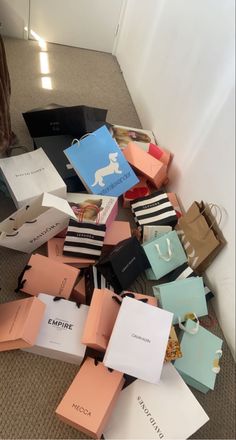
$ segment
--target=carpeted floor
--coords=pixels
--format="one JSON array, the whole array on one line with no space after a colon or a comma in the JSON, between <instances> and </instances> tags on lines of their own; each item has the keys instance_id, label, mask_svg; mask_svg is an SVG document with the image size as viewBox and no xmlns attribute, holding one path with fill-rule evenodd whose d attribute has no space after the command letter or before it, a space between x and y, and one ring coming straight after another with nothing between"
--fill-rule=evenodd
<instances>
[{"instance_id":1,"label":"carpeted floor","mask_svg":"<svg viewBox=\"0 0 236 440\"><path fill-rule=\"evenodd\" d=\"M73 105L84 104L108 109L108 122L140 128L139 120L116 60L112 55L51 44L48 45L49 66L53 90L42 90L39 57L40 49L37 42L11 39L4 39L12 85L11 114L13 129L17 135L20 143L31 150L32 144L21 114L27 110L54 102L63 105ZM87 438L85 435L61 422L56 418L54 411L78 370L79 367L16 350L11 352L0 353L0 439L78 439ZM233 359L225 342L220 374L217 378L215 390L205 395L199 392L192 390L211 419L205 426L191 437L195 439L235 439L235 368ZM17 277L30 256L0 247L0 302L10 301L21 295L14 293ZM14 211L14 206L11 200L0 191L0 221ZM210 330L222 338L222 332L217 324ZM214 311L210 305L210 314L214 315Z\"/></svg>"}]
</instances>

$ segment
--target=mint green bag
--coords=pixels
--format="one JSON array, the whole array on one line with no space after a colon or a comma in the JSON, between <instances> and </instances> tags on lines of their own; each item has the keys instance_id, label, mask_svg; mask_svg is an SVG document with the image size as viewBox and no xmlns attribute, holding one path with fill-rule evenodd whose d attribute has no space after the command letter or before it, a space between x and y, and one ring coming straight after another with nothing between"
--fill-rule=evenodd
<instances>
[{"instance_id":1,"label":"mint green bag","mask_svg":"<svg viewBox=\"0 0 236 440\"><path fill-rule=\"evenodd\" d=\"M219 363L219 359L222 355L222 347L223 341L219 338L201 326L199 326L198 332L194 334L190 333L196 325L194 321L188 320L185 326L185 330L182 334L182 339L180 344L183 357L174 361L174 366L187 384L204 393L214 389L216 377L220 370Z\"/></svg>"},{"instance_id":2,"label":"mint green bag","mask_svg":"<svg viewBox=\"0 0 236 440\"><path fill-rule=\"evenodd\" d=\"M179 280L159 285L153 287L154 296L157 297L161 307L166 310L174 313L173 324L184 322L186 319L186 315L194 314L198 317L207 315L208 313L203 280L201 277L191 277L183 280Z\"/></svg>"},{"instance_id":3,"label":"mint green bag","mask_svg":"<svg viewBox=\"0 0 236 440\"><path fill-rule=\"evenodd\" d=\"M171 231L163 235L145 243L142 245L148 259L150 263L152 271L151 274L151 279L159 279L184 263L187 259L185 252L176 232L177 231ZM150 278L150 269L146 276Z\"/></svg>"}]
</instances>

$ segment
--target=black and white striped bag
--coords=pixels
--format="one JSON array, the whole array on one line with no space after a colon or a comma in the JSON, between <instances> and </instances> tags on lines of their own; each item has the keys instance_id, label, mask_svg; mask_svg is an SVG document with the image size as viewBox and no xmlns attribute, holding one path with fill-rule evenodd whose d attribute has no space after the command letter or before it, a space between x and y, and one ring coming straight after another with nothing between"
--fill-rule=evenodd
<instances>
[{"instance_id":1,"label":"black and white striped bag","mask_svg":"<svg viewBox=\"0 0 236 440\"><path fill-rule=\"evenodd\" d=\"M167 195L164 191L157 191L150 195L142 198L136 199L130 203L134 218L138 226L142 227L145 225L168 225L172 227L176 225L178 219L175 211Z\"/></svg>"},{"instance_id":2,"label":"black and white striped bag","mask_svg":"<svg viewBox=\"0 0 236 440\"><path fill-rule=\"evenodd\" d=\"M63 254L65 255L91 259L99 259L101 254L105 236L106 230L106 225L102 224L95 224L84 222L78 222L71 219L67 231L63 249Z\"/></svg>"}]
</instances>

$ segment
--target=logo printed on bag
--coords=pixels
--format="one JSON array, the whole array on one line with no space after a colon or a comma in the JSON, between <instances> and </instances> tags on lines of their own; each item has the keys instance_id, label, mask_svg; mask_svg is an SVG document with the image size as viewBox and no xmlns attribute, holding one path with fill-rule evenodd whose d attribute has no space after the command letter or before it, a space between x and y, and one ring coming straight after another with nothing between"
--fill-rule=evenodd
<instances>
[{"instance_id":1,"label":"logo printed on bag","mask_svg":"<svg viewBox=\"0 0 236 440\"><path fill-rule=\"evenodd\" d=\"M199 256L196 256L196 252L194 248L193 249L193 250L190 254L188 250L188 249L191 245L192 244L188 241L186 241L187 239L183 230L178 230L176 231L180 239L187 254L189 264L191 267L192 268L196 267L197 263L199 259ZM193 262L192 260L193 258Z\"/></svg>"},{"instance_id":2,"label":"logo printed on bag","mask_svg":"<svg viewBox=\"0 0 236 440\"><path fill-rule=\"evenodd\" d=\"M64 278L59 289L59 290L58 294L61 295L65 287L66 283L68 279L69 278Z\"/></svg>"},{"instance_id":3,"label":"logo printed on bag","mask_svg":"<svg viewBox=\"0 0 236 440\"><path fill-rule=\"evenodd\" d=\"M73 328L73 324L69 324L69 323L62 320L63 321L59 320L55 320L51 318L48 320L48 324L53 326L55 327L62 328L70 330L74 329Z\"/></svg>"},{"instance_id":4,"label":"logo printed on bag","mask_svg":"<svg viewBox=\"0 0 236 440\"><path fill-rule=\"evenodd\" d=\"M118 153L116 152L114 153L110 153L108 157L109 159L109 164L105 167L101 168L96 171L94 175L95 177L94 183L91 185L92 187L98 185L102 187L106 186L103 180L104 177L115 173L116 174L122 174L122 172L119 168L119 163L117 160Z\"/></svg>"},{"instance_id":5,"label":"logo printed on bag","mask_svg":"<svg viewBox=\"0 0 236 440\"><path fill-rule=\"evenodd\" d=\"M130 176L131 173L129 172L125 174L121 177L121 178L114 182L109 185L109 186L99 193L100 195L104 195L109 192L117 186L132 176Z\"/></svg>"},{"instance_id":6,"label":"logo printed on bag","mask_svg":"<svg viewBox=\"0 0 236 440\"><path fill-rule=\"evenodd\" d=\"M78 404L73 403L72 406L72 408L76 409L78 412L82 413L87 416L91 416L91 411L90 411L82 406L81 406Z\"/></svg>"},{"instance_id":7,"label":"logo printed on bag","mask_svg":"<svg viewBox=\"0 0 236 440\"><path fill-rule=\"evenodd\" d=\"M45 235L60 224L61 223L55 223L55 224L50 226L50 227L47 228L43 231L37 236L30 240L29 242L32 243L36 241Z\"/></svg>"},{"instance_id":8,"label":"logo printed on bag","mask_svg":"<svg viewBox=\"0 0 236 440\"><path fill-rule=\"evenodd\" d=\"M136 260L136 257L133 257L121 271L122 273L126 271L129 266Z\"/></svg>"},{"instance_id":9,"label":"logo printed on bag","mask_svg":"<svg viewBox=\"0 0 236 440\"><path fill-rule=\"evenodd\" d=\"M151 343L151 340L147 338L143 337L133 333L131 336L132 337L139 339L145 342Z\"/></svg>"},{"instance_id":10,"label":"logo printed on bag","mask_svg":"<svg viewBox=\"0 0 236 440\"><path fill-rule=\"evenodd\" d=\"M15 177L18 177L29 176L36 173L43 171L45 168L39 168L39 169L29 172L19 174L15 174Z\"/></svg>"},{"instance_id":11,"label":"logo printed on bag","mask_svg":"<svg viewBox=\"0 0 236 440\"><path fill-rule=\"evenodd\" d=\"M144 411L144 412L149 419L149 420L157 434L160 439L164 438L164 434L163 434L158 426L157 422L155 420L152 416L148 409L146 407L141 397L139 396L138 395L137 399L140 406Z\"/></svg>"},{"instance_id":12,"label":"logo printed on bag","mask_svg":"<svg viewBox=\"0 0 236 440\"><path fill-rule=\"evenodd\" d=\"M82 238L93 239L93 241L96 237L94 235L87 233L82 233L78 232L80 233L76 233L76 236Z\"/></svg>"}]
</instances>

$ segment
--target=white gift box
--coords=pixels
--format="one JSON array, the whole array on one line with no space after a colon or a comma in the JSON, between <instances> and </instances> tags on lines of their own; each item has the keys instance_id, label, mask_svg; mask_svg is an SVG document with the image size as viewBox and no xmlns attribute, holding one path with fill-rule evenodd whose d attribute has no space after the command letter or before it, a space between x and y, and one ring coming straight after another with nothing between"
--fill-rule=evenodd
<instances>
[{"instance_id":1,"label":"white gift box","mask_svg":"<svg viewBox=\"0 0 236 440\"><path fill-rule=\"evenodd\" d=\"M32 252L64 229L68 226L70 217L76 220L76 216L66 200L51 194L44 193L41 195L33 199L30 204L24 206L9 217L0 223L0 246L6 247L28 253Z\"/></svg>"},{"instance_id":2,"label":"white gift box","mask_svg":"<svg viewBox=\"0 0 236 440\"><path fill-rule=\"evenodd\" d=\"M104 435L105 439L113 440L114 439L146 439L161 439L172 440L176 439L183 440L188 438L210 419L209 418L195 397L171 363L166 363L163 368L161 378L158 384L154 385L141 380L137 380L127 387L121 392L115 407L105 429Z\"/></svg>"},{"instance_id":3,"label":"white gift box","mask_svg":"<svg viewBox=\"0 0 236 440\"><path fill-rule=\"evenodd\" d=\"M81 304L79 308L75 302L62 299L54 301L54 297L44 294L39 294L38 297L42 302L46 304L46 308L37 339L34 346L29 349L23 350L36 354L74 364L80 365L85 354L86 346L80 342L89 307Z\"/></svg>"},{"instance_id":4,"label":"white gift box","mask_svg":"<svg viewBox=\"0 0 236 440\"><path fill-rule=\"evenodd\" d=\"M169 312L129 297L125 297L122 302L105 355L104 360L105 366L112 368L116 370L147 381L155 384L159 381L162 369L172 322L173 314Z\"/></svg>"},{"instance_id":5,"label":"white gift box","mask_svg":"<svg viewBox=\"0 0 236 440\"><path fill-rule=\"evenodd\" d=\"M19 155L10 157L8 158L0 159L0 168L7 186L17 208L19 208L28 203L35 197L45 192L53 194L59 197L66 198L66 185L42 148Z\"/></svg>"}]
</instances>

